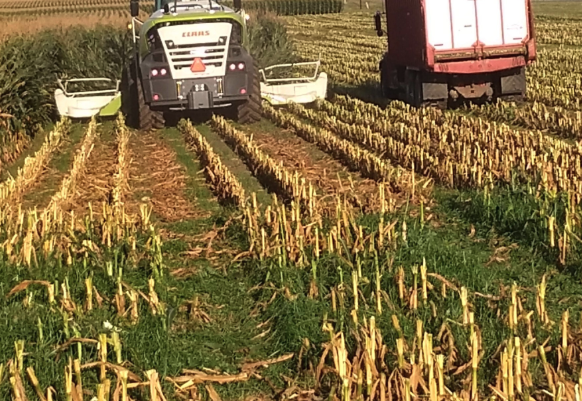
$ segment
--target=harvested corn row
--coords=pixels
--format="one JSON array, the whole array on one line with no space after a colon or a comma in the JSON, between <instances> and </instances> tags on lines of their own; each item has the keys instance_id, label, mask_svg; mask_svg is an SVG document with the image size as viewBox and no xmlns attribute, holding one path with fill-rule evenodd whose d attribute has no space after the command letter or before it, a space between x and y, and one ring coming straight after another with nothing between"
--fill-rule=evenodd
<instances>
[{"instance_id":1,"label":"harvested corn row","mask_svg":"<svg viewBox=\"0 0 582 401\"><path fill-rule=\"evenodd\" d=\"M295 202L303 205L309 210L313 212L316 201L316 193L311 183L306 181L297 171L291 172L279 165L270 157L260 150L258 146L250 139L246 135L235 129L225 120L221 117L213 116L212 123L213 128L225 141L230 146L236 151L263 184L271 191L283 197L286 202Z\"/></svg>"},{"instance_id":2,"label":"harvested corn row","mask_svg":"<svg viewBox=\"0 0 582 401\"><path fill-rule=\"evenodd\" d=\"M125 120L122 114L120 113L117 118L115 125L117 145L117 163L112 192L113 205L117 208L123 206L123 194L127 191L128 187L130 160L129 158L128 145L131 134L125 124Z\"/></svg>"},{"instance_id":3,"label":"harvested corn row","mask_svg":"<svg viewBox=\"0 0 582 401\"><path fill-rule=\"evenodd\" d=\"M340 138L326 130L320 130L303 123L290 114L275 109L268 105L264 105L264 110L265 116L270 119L276 124L284 128L292 128L300 136L304 139L315 144L324 151L332 155L356 171L360 171L363 176L379 181L384 181L398 190L403 183L413 182L410 172L403 169L391 166L388 162L381 159L372 153L356 145L351 142Z\"/></svg>"},{"instance_id":4,"label":"harvested corn row","mask_svg":"<svg viewBox=\"0 0 582 401\"><path fill-rule=\"evenodd\" d=\"M179 129L185 137L187 143L194 148L200 159L201 163L205 170L206 176L214 191L220 200L229 202L240 207L244 206L246 201L246 197L244 189L238 180L230 171L227 167L223 165L220 158L213 150L211 146L201 134L192 126L191 122L182 120L179 125Z\"/></svg>"},{"instance_id":5,"label":"harvested corn row","mask_svg":"<svg viewBox=\"0 0 582 401\"><path fill-rule=\"evenodd\" d=\"M74 194L77 183L79 179L84 172L87 161L93 148L95 139L99 134L97 130L97 124L94 117L89 124L84 137L81 147L74 159L72 167L68 176L63 179L59 190L51 199L49 204L44 211L45 214L56 217L57 212Z\"/></svg>"},{"instance_id":6,"label":"harvested corn row","mask_svg":"<svg viewBox=\"0 0 582 401\"><path fill-rule=\"evenodd\" d=\"M26 189L33 185L42 173L46 165L50 160L56 150L59 146L63 137L67 136L71 126L70 119L64 118L57 123L55 127L47 136L42 146L34 155L25 159L24 166L18 169L18 172L15 178L11 177L0 185L0 203L5 204L9 202L26 191Z\"/></svg>"}]
</instances>

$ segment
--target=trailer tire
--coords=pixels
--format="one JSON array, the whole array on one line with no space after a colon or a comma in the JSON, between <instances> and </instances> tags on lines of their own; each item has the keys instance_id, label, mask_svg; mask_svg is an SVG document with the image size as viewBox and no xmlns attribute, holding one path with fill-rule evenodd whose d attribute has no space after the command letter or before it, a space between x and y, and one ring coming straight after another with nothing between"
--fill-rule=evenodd
<instances>
[{"instance_id":1,"label":"trailer tire","mask_svg":"<svg viewBox=\"0 0 582 401\"><path fill-rule=\"evenodd\" d=\"M405 93L404 102L415 108L420 108L423 102L422 93L422 88L420 78L420 74L416 71L411 70L407 70L405 77Z\"/></svg>"},{"instance_id":2,"label":"trailer tire","mask_svg":"<svg viewBox=\"0 0 582 401\"><path fill-rule=\"evenodd\" d=\"M260 121L262 113L262 101L260 89L260 80L259 69L256 62L253 60L252 70L250 75L252 76L252 82L249 86L249 99L237 107L237 122L244 124L248 124Z\"/></svg>"},{"instance_id":3,"label":"trailer tire","mask_svg":"<svg viewBox=\"0 0 582 401\"><path fill-rule=\"evenodd\" d=\"M382 95L382 96L390 100L399 100L399 93L397 89L390 88L383 74L381 72L380 83Z\"/></svg>"},{"instance_id":4,"label":"trailer tire","mask_svg":"<svg viewBox=\"0 0 582 401\"><path fill-rule=\"evenodd\" d=\"M135 61L132 61L125 69L122 78L122 110L126 116L127 120L126 122L129 127L140 130L149 131L155 129L163 128L165 123L162 112L152 110L146 103L141 76L136 76ZM125 83L123 80L125 77Z\"/></svg>"},{"instance_id":5,"label":"trailer tire","mask_svg":"<svg viewBox=\"0 0 582 401\"><path fill-rule=\"evenodd\" d=\"M389 81L388 77L389 71L385 71L385 66L384 64L386 60L382 59L379 64L380 80L380 84L382 96L390 100L399 100L399 93L398 89L391 88L389 85Z\"/></svg>"}]
</instances>

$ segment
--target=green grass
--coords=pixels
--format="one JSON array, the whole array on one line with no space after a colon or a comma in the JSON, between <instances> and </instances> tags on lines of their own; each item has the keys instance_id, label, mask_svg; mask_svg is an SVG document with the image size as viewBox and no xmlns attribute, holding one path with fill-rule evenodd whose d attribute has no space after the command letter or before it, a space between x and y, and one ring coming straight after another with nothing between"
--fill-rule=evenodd
<instances>
[{"instance_id":1,"label":"green grass","mask_svg":"<svg viewBox=\"0 0 582 401\"><path fill-rule=\"evenodd\" d=\"M212 147L214 151L221 159L224 164L241 183L248 195L254 192L256 193L258 203L263 205L270 204L271 200L271 196L265 191L257 179L245 164L237 155L217 134L212 131L210 127L205 125L197 125L196 128Z\"/></svg>"},{"instance_id":2,"label":"green grass","mask_svg":"<svg viewBox=\"0 0 582 401\"><path fill-rule=\"evenodd\" d=\"M261 322L260 317L250 317L255 304L248 293L251 283L241 269L230 269L226 275L212 268L207 261L199 260L193 263L198 273L183 280L168 276L158 280L157 290L161 300L168 303L168 307L177 311L179 306L197 296L207 305L204 309L213 321L205 324L190 320L186 312L178 312L171 321L172 330L167 330L167 316L154 317L142 301L139 324L133 326L116 314L113 308L99 308L91 312L75 313L69 324L71 332L78 330L81 338L95 338L103 330L103 322L108 321L122 329L123 359L130 361L134 372L156 369L163 377L180 375L182 368L203 368L218 369L226 373L236 373L243 362L265 358L278 351L263 339L252 340L260 331L256 326ZM6 299L8 291L24 279L36 279L68 281L73 300L80 302L84 297L84 279L90 273L94 275L94 282L102 295L111 296L115 288L115 279L107 277L102 266L90 261L87 266L75 265L67 268L50 261L37 269L17 268L4 262L0 262L0 326L8 330L0 341L0 360L5 361L14 356L14 341L26 339L26 366L33 366L43 388L53 385L60 394L64 394L63 372L68 356L77 357L77 346L72 346L54 359L54 347L66 340L62 317L57 308L46 305L46 292L31 288L25 295L33 294L35 302L29 308L22 305L25 292ZM124 282L147 293L147 274L124 262ZM263 384L252 380L245 383L218 389L226 398L242 391L248 393L266 390ZM96 359L95 346L85 345L83 361ZM84 375L85 388L95 388L96 378L89 373ZM9 399L9 383L5 380L0 386L0 397ZM172 386L168 382L162 381L167 394L173 394ZM41 342L37 325L40 318L43 326L43 338ZM177 261L176 265L183 267L185 261ZM170 262L170 268L176 267Z\"/></svg>"},{"instance_id":3,"label":"green grass","mask_svg":"<svg viewBox=\"0 0 582 401\"><path fill-rule=\"evenodd\" d=\"M378 254L383 287L388 294L391 305L384 305L386 312L380 316L375 311L373 297L375 270L373 256L361 255L362 282L360 288L367 305L360 301L360 317L375 315L378 327L382 330L384 343L393 350L399 335L392 325L391 314L398 316L406 338L410 341L414 338L416 319L425 321L425 329L436 336L443 324L447 324L452 331L462 364L471 360L465 344L468 339L468 331L457 325L462 310L459 295L449 291L446 300L439 296L439 282L433 279L429 280L438 287L429 296L437 311L437 318L433 317L430 303L414 311L399 302L395 281L396 267L401 266L405 269L407 288L412 286L412 266L419 266L425 257L429 272L436 272L459 286L466 286L470 294L475 291L490 295L500 296L502 285L506 294L514 281L519 286L526 310L535 310L535 298L532 290L541 280L543 273L553 273L548 289L547 302L552 319L559 321L561 313L566 305L560 305L561 301L581 298L582 288L567 272L556 272L554 266L542 258L532 258L528 247L521 246L510 252L508 262L487 264L498 247L512 243L504 238L492 235L469 238L470 224L454 216L451 210L442 207L436 210L441 227L435 228L428 224L422 227L418 219L407 218L408 238L406 245L401 243L396 251ZM311 275L310 270L290 266L279 270L265 263L253 269L259 283L272 281L277 288L288 287L291 293L299 296L294 302L280 296L269 308L266 315L273 319L274 339L279 346L289 351L299 352L303 338L308 338L312 344L319 344L327 339L321 331L322 315L335 320L337 330L342 329L348 338L348 343L355 347L350 313L353 307L353 298L351 294L351 267L336 257L325 257L317 263L319 296L312 300L307 297ZM483 336L484 356L481 366L480 382L482 386L493 381L499 363L497 359L490 359L500 344L511 335L507 324L497 317L497 309L501 309L501 315L506 316L508 308L507 298L498 303L489 304L485 298L471 297L475 318ZM347 287L345 309L336 314L332 311L329 298L331 288L343 282ZM558 345L559 339L557 331L538 330L535 337L541 339L551 337L550 345ZM378 226L377 216L363 216L360 221L368 230ZM543 372L534 363L531 370L535 378L542 378ZM314 350L308 358L315 366L319 352ZM572 317L580 312L580 306L570 304ZM388 358L389 367L396 363L391 352ZM405 217L399 214L392 216L389 220ZM271 294L266 290L262 299L267 299ZM398 223L397 231L403 227ZM344 277L342 282L340 269Z\"/></svg>"},{"instance_id":4,"label":"green grass","mask_svg":"<svg viewBox=\"0 0 582 401\"><path fill-rule=\"evenodd\" d=\"M312 276L311 269L288 265L279 266L277 260L231 262L232 254L224 254L215 261L183 255L193 246L205 247L205 243L180 238L166 241L162 246L167 271L163 278L156 279L158 295L176 315L152 316L145 302L141 302L139 324L131 325L110 306L89 312L75 313L69 328L78 330L81 337L94 338L103 330L103 322L108 321L122 329L123 359L130 362L135 373L154 368L162 375L177 376L183 368L197 369L208 368L236 374L242 362L259 360L291 352L298 353L306 338L311 345L300 362L301 371L297 370L297 359L275 365L261 373L279 388L286 387L281 375L297 378L299 384L310 388L309 364L317 366L322 350L320 346L329 336L320 329L325 315L345 332L351 352L356 344L350 313L353 306L349 262L333 256L324 256L317 263L318 297L308 297ZM448 325L454 336L461 364L469 361L467 330L457 324L462 311L459 296L450 290L446 299L439 297L439 281L430 279L437 287L429 297L438 313L432 318L432 304L422 305L415 312L399 301L395 281L396 268L403 266L408 288L412 285L411 269L426 260L429 272L436 272L460 287L495 296L506 293L514 282L520 287L525 309L535 310L535 288L545 273L550 275L547 296L547 307L553 320L559 321L561 312L569 305L571 316L579 316L581 306L571 301L582 299L582 288L574 270L557 270L551 254L541 252L540 237L531 234L531 225L526 226L530 206L524 195L509 188L492 195L493 212L487 215L474 192L437 190L433 211L438 225L424 224L402 211L387 217L388 222L398 218L397 233L402 230L402 220L407 220L408 240L396 249L378 254L378 264L382 277L381 285L389 299L381 316L376 314L373 305L375 256L365 251L360 260L363 279L359 287L366 302L360 302L360 318L376 315L377 324L389 349L393 349L399 335L392 326L391 315L397 315L407 340L413 339L417 318L425 321L425 328L436 336L443 324ZM0 340L0 362L12 358L14 341L26 338L26 366L33 365L43 387L53 385L62 394L63 372L68 356L77 356L75 345L54 359L54 348L66 340L62 318L57 309L46 306L45 292L33 289L6 299L8 291L24 279L67 280L74 298L79 304L84 298L84 279L92 272L95 284L103 295L110 296L115 292L115 279L104 274L104 262L115 258L111 250L102 256L92 255L85 267L81 262L67 268L61 261L49 258L33 269L17 267L0 258L0 325L7 334ZM197 218L159 226L177 234L196 235L208 232L215 223L218 227L233 214L218 205L200 179L200 166L177 130L169 129L162 133L164 139L176 153L177 162L186 168L188 188L185 194L212 215L208 218ZM471 297L477 325L481 330L485 355L481 364L480 383L482 389L492 381L499 362L491 358L499 345L511 335L507 326L496 314L499 308L502 319L508 313L507 297L492 304L482 297ZM146 252L136 265L122 259L123 281L147 294L147 279L152 275ZM224 399L233 399L256 393L272 395L272 389L263 381L253 379L247 382L215 386ZM234 254L246 250L241 227L236 222L216 249L231 249ZM211 321L207 323L193 320L179 307L196 296L202 301ZM236 159L228 147L202 125L200 129L226 163ZM336 313L331 309L330 290L345 284L345 306ZM544 330L536 323L535 337L542 341L549 337L552 347L559 343L558 329ZM367 233L378 228L378 215L358 217ZM518 244L505 254L506 260L491 262L497 248ZM84 345L84 360L96 360L95 346ZM95 388L97 376L88 372L84 377L85 388ZM543 370L532 359L531 368L535 380L541 380ZM179 279L167 273L176 269L187 269L191 275ZM0 397L8 398L9 383L0 384ZM24 307L22 300L31 293L35 300L31 307ZM39 341L38 318L43 323L44 339ZM275 299L262 310L256 308L260 302L269 302L275 292ZM172 399L172 386L164 381L165 392ZM285 288L298 298L291 300L283 295ZM396 362L391 352L385 361L391 366ZM267 122L253 127L268 130L272 128ZM146 239L139 235L140 252ZM268 328L266 336L252 339ZM471 225L475 226L475 237L470 237ZM553 351L548 358L556 362ZM270 325L257 327L268 320ZM454 391L459 384L450 384Z\"/></svg>"}]
</instances>

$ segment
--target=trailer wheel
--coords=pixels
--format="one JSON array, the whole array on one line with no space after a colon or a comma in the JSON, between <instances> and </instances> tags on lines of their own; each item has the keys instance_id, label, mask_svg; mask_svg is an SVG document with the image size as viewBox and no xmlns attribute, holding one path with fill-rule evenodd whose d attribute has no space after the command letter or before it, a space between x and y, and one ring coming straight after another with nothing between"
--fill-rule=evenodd
<instances>
[{"instance_id":1,"label":"trailer wheel","mask_svg":"<svg viewBox=\"0 0 582 401\"><path fill-rule=\"evenodd\" d=\"M162 112L154 111L145 103L145 97L143 89L143 84L140 76L136 76L135 60L133 61L125 68L122 79L122 109L127 118L126 122L128 126L136 129L148 131L154 129L163 128L165 123Z\"/></svg>"},{"instance_id":2,"label":"trailer wheel","mask_svg":"<svg viewBox=\"0 0 582 401\"><path fill-rule=\"evenodd\" d=\"M260 121L262 112L262 101L260 89L260 80L259 69L256 62L254 60L253 63L252 70L249 75L252 76L252 82L249 86L249 99L237 107L237 122L244 124L249 124L255 122Z\"/></svg>"},{"instance_id":3,"label":"trailer wheel","mask_svg":"<svg viewBox=\"0 0 582 401\"><path fill-rule=\"evenodd\" d=\"M500 99L507 102L514 102L519 105L524 102L526 91L526 84L525 67L513 70L513 74L503 76L498 78L494 90L495 93L494 100Z\"/></svg>"}]
</instances>

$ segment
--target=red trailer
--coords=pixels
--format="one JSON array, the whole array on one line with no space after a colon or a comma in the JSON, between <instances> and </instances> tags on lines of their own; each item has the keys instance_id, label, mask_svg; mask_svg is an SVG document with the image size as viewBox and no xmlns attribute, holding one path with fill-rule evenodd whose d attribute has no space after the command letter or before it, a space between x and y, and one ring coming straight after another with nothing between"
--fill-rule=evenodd
<instances>
[{"instance_id":1,"label":"red trailer","mask_svg":"<svg viewBox=\"0 0 582 401\"><path fill-rule=\"evenodd\" d=\"M531 0L385 0L386 11L388 48L380 63L381 86L384 96L402 100L416 107L431 105L446 107L449 102L463 99L478 100L493 100L499 98L521 101L526 92L525 67L536 59L536 49ZM379 11L375 16L376 29L379 36L383 35L381 16Z\"/></svg>"}]
</instances>

